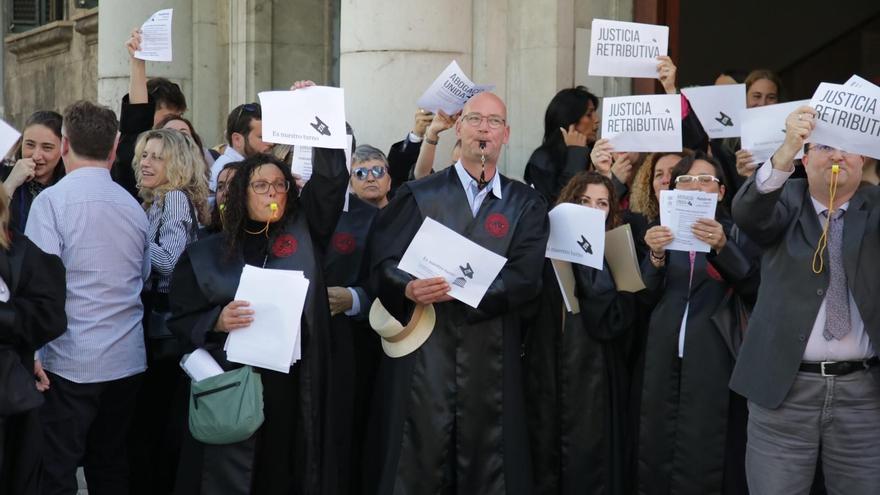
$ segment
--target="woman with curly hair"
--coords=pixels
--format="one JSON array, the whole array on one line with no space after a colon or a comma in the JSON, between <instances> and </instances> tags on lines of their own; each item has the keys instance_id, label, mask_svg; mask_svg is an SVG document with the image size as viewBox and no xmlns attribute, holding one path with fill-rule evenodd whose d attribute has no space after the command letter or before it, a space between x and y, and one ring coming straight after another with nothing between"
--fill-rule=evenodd
<instances>
[{"instance_id":1,"label":"woman with curly hair","mask_svg":"<svg viewBox=\"0 0 880 495\"><path fill-rule=\"evenodd\" d=\"M542 298L536 323L528 334L526 349L528 404L532 450L536 477L535 494L581 494L586 486L594 493L627 494L626 480L632 478L627 471L628 438L627 425L630 379L629 355L638 316L636 294L618 291L607 262L601 270L575 264L556 268L572 271L580 312L569 311L564 303L551 260L545 262ZM612 180L596 172L583 172L576 175L560 192L558 203L574 203L606 212L605 229L609 230L621 225L621 215Z\"/></svg>"},{"instance_id":2,"label":"woman with curly hair","mask_svg":"<svg viewBox=\"0 0 880 495\"><path fill-rule=\"evenodd\" d=\"M234 300L245 264L268 269L301 271L309 283L301 321L301 358L285 373L254 367L262 380L265 422L249 439L229 445L207 445L187 435L182 452L176 494L218 493L231 494L300 493L337 493L338 478L333 430L327 425L331 416L327 388L330 381L330 311L321 262L341 212L349 176L343 150L313 149L313 174L298 196L290 166L270 155L258 154L239 163L227 187L221 231L190 245L178 263L171 286L171 330L192 345L206 349L225 371L242 367L227 360L223 348L228 334L249 326L256 316L251 301Z\"/></svg>"}]
</instances>

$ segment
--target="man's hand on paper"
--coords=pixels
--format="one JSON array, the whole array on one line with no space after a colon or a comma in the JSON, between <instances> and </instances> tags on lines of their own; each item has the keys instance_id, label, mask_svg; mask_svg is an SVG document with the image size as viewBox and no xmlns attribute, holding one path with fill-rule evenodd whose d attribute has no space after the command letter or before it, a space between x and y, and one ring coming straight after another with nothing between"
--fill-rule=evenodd
<instances>
[{"instance_id":1,"label":"man's hand on paper","mask_svg":"<svg viewBox=\"0 0 880 495\"><path fill-rule=\"evenodd\" d=\"M439 110L437 114L434 115L427 129L427 138L433 141L438 141L440 133L454 126L455 123L461 114L460 111L451 116L446 114L443 110Z\"/></svg>"},{"instance_id":2,"label":"man's hand on paper","mask_svg":"<svg viewBox=\"0 0 880 495\"><path fill-rule=\"evenodd\" d=\"M816 125L815 119L817 114L816 110L806 104L793 111L786 119L786 133L785 140L778 150L774 154L771 160L773 167L783 171L789 171L793 170L793 161L798 152L802 150L805 144Z\"/></svg>"},{"instance_id":3,"label":"man's hand on paper","mask_svg":"<svg viewBox=\"0 0 880 495\"><path fill-rule=\"evenodd\" d=\"M330 308L331 316L338 314L344 313L352 308L353 304L353 299L350 291L344 287L328 287L328 299Z\"/></svg>"},{"instance_id":4,"label":"man's hand on paper","mask_svg":"<svg viewBox=\"0 0 880 495\"><path fill-rule=\"evenodd\" d=\"M141 28L135 28L131 33L130 37L125 41L125 46L132 60L140 60L135 58L135 53L141 49L141 43L142 39L141 34ZM145 62L141 60L141 64Z\"/></svg>"},{"instance_id":5,"label":"man's hand on paper","mask_svg":"<svg viewBox=\"0 0 880 495\"><path fill-rule=\"evenodd\" d=\"M716 253L721 251L726 244L726 237L722 225L714 219L702 218L697 220L692 227L692 231L697 239L707 243Z\"/></svg>"},{"instance_id":6,"label":"man's hand on paper","mask_svg":"<svg viewBox=\"0 0 880 495\"><path fill-rule=\"evenodd\" d=\"M250 302L237 300L229 303L223 308L215 326L215 330L219 332L223 332L227 333L234 330L247 327L253 322L254 310L248 309Z\"/></svg>"},{"instance_id":7,"label":"man's hand on paper","mask_svg":"<svg viewBox=\"0 0 880 495\"><path fill-rule=\"evenodd\" d=\"M748 150L740 149L735 152L736 160L736 169L738 174L744 177L750 177L758 167L758 164L754 162L753 156Z\"/></svg>"},{"instance_id":8,"label":"man's hand on paper","mask_svg":"<svg viewBox=\"0 0 880 495\"><path fill-rule=\"evenodd\" d=\"M413 134L419 137L424 137L426 130L435 118L434 114L423 109L418 109L414 117L414 125L412 131Z\"/></svg>"},{"instance_id":9,"label":"man's hand on paper","mask_svg":"<svg viewBox=\"0 0 880 495\"><path fill-rule=\"evenodd\" d=\"M431 304L437 302L445 302L453 299L448 293L450 287L443 277L436 277L428 279L416 279L411 281L406 285L405 292L405 296L409 299L420 304Z\"/></svg>"}]
</instances>

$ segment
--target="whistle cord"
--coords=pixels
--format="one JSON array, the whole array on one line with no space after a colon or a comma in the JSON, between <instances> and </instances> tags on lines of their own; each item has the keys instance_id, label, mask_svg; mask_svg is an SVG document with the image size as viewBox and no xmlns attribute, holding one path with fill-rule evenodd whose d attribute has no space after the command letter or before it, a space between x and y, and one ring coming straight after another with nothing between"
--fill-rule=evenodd
<instances>
[{"instance_id":1,"label":"whistle cord","mask_svg":"<svg viewBox=\"0 0 880 495\"><path fill-rule=\"evenodd\" d=\"M817 244L817 247L812 262L812 270L814 274L820 274L824 269L824 254L827 248L828 240L828 234L831 221L835 212L834 201L837 189L838 183L839 165L832 165L832 179L829 186L829 207L821 235Z\"/></svg>"}]
</instances>

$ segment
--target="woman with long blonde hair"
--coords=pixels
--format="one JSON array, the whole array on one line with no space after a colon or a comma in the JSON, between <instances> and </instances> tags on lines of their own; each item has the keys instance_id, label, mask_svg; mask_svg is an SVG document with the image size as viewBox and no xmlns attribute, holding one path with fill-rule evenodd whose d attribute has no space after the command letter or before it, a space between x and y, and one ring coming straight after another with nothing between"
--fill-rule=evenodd
<instances>
[{"instance_id":1,"label":"woman with long blonde hair","mask_svg":"<svg viewBox=\"0 0 880 495\"><path fill-rule=\"evenodd\" d=\"M151 266L150 275L144 287L144 329L148 363L133 424L130 447L131 486L152 493L169 493L173 485L183 427L185 392L184 382L177 363L184 350L164 323L170 311L168 297L172 273L186 247L197 239L200 222L208 223L208 185L202 152L191 137L173 129L157 129L141 133L136 144L133 164L138 188L149 222L147 241Z\"/></svg>"}]
</instances>

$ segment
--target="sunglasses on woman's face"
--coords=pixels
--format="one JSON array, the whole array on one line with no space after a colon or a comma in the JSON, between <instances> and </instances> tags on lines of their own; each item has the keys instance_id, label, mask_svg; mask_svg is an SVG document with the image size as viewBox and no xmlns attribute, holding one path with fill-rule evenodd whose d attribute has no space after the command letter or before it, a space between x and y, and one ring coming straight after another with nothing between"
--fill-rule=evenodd
<instances>
[{"instance_id":1,"label":"sunglasses on woman's face","mask_svg":"<svg viewBox=\"0 0 880 495\"><path fill-rule=\"evenodd\" d=\"M372 175L376 180L380 179L385 176L386 168L382 166L377 165L372 167L359 167L352 170L352 175L361 181L367 180L369 174L373 174Z\"/></svg>"}]
</instances>

